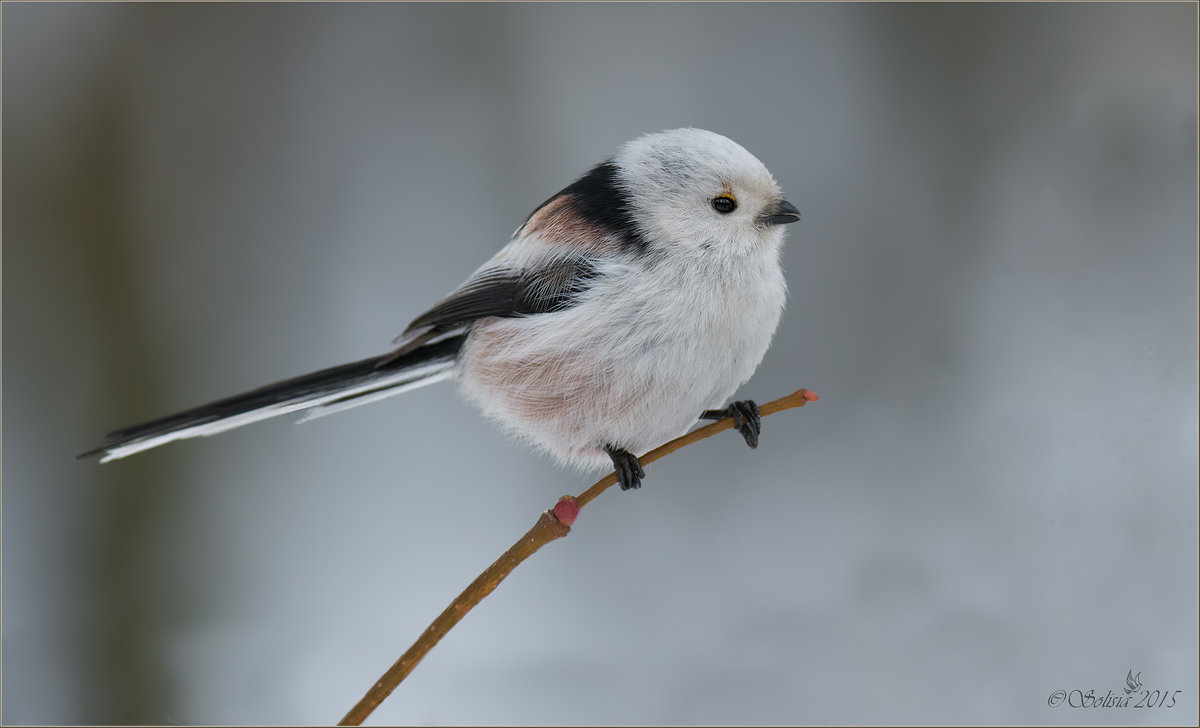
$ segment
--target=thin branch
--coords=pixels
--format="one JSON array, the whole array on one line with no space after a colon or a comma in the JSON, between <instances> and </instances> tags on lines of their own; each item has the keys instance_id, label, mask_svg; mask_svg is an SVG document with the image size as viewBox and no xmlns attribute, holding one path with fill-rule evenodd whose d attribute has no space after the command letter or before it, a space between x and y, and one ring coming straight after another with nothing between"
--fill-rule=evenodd
<instances>
[{"instance_id":1,"label":"thin branch","mask_svg":"<svg viewBox=\"0 0 1200 728\"><path fill-rule=\"evenodd\" d=\"M360 725L383 701L462 617L491 592L522 562L547 543L567 535L580 509L617 482L616 473L610 473L577 497L563 496L552 510L544 511L532 528L498 559L478 576L431 624L411 647L389 668L342 720L339 725ZM690 432L638 457L643 467L662 458L681 448L734 427L733 418L725 418ZM760 414L766 416L817 400L817 395L806 389L801 389L789 395L760 406Z\"/></svg>"}]
</instances>

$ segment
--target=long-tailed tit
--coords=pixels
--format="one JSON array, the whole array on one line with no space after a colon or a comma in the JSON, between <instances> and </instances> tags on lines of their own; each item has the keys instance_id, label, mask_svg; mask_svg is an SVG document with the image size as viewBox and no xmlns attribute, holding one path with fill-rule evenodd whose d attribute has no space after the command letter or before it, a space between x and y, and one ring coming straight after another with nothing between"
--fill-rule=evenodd
<instances>
[{"instance_id":1,"label":"long-tailed tit","mask_svg":"<svg viewBox=\"0 0 1200 728\"><path fill-rule=\"evenodd\" d=\"M753 373L768 348L785 304L786 287L780 261L784 225L800 218L763 164L738 144L713 132L690 128L660 132L635 139L534 210L507 245L440 302L411 322L389 353L283 381L173 415L111 433L99 447L82 455L102 454L105 462L180 439L205 436L277 415L306 410L308 419L373 401L445 379L456 381L462 394L520 438L565 463L589 467L615 466L622 489L637 488L644 474L636 456L687 431L699 419L733 416L748 445L756 447L761 420L752 400L721 406Z\"/></svg>"}]
</instances>

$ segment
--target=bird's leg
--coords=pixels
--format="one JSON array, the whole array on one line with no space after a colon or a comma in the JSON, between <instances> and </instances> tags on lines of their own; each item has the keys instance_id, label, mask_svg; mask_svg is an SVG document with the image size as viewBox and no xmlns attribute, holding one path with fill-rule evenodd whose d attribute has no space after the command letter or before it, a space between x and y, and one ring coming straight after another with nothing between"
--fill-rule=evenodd
<instances>
[{"instance_id":1,"label":"bird's leg","mask_svg":"<svg viewBox=\"0 0 1200 728\"><path fill-rule=\"evenodd\" d=\"M641 487L641 479L646 475L637 457L624 449L610 445L605 445L604 450L612 459L615 471L618 477L618 481L622 490L635 489Z\"/></svg>"},{"instance_id":2,"label":"bird's leg","mask_svg":"<svg viewBox=\"0 0 1200 728\"><path fill-rule=\"evenodd\" d=\"M759 435L761 428L761 418L758 406L751 400L735 401L723 410L705 410L699 418L717 420L729 417L734 419L736 428L741 433L749 447L757 448Z\"/></svg>"}]
</instances>

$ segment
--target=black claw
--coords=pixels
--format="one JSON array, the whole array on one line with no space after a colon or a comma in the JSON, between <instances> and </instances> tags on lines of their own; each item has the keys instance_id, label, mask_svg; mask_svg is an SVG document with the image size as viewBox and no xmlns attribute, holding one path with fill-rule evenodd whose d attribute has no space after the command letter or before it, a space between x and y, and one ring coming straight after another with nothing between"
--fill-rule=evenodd
<instances>
[{"instance_id":1,"label":"black claw","mask_svg":"<svg viewBox=\"0 0 1200 728\"><path fill-rule=\"evenodd\" d=\"M618 481L622 490L641 488L641 479L645 477L644 471L637 457L624 449L610 445L605 445L604 449L613 461L614 468L618 477Z\"/></svg>"},{"instance_id":2,"label":"black claw","mask_svg":"<svg viewBox=\"0 0 1200 728\"><path fill-rule=\"evenodd\" d=\"M701 419L712 419L717 420L729 417L734 419L736 428L743 436L748 446L757 449L759 436L761 429L761 417L758 407L754 401L750 400L735 401L723 410L706 410L701 415Z\"/></svg>"}]
</instances>

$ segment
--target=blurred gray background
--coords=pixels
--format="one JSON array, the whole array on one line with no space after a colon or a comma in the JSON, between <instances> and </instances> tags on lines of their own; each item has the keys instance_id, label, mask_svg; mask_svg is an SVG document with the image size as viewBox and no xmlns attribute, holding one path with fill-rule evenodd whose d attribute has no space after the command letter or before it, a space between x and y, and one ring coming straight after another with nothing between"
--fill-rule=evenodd
<instances>
[{"instance_id":1,"label":"blurred gray background","mask_svg":"<svg viewBox=\"0 0 1200 728\"><path fill-rule=\"evenodd\" d=\"M336 722L449 601L563 493L579 493L592 481L517 446L442 385L300 426L281 419L102 466L71 457L110 430L279 379L380 352L407 323L494 252L531 209L630 137L689 124L728 134L762 159L804 214L784 252L792 297L772 350L741 395L765 401L808 386L821 402L768 419L758 452L727 434L653 465L641 492L610 492L586 509L570 537L536 554L447 637L374 715L373 723L1197 723L1196 4L830 5L5 4L3 10L3 719L5 723L323 723ZM1149 690L1182 690L1169 710L1049 708L1055 690L1121 693L1130 668Z\"/></svg>"}]
</instances>

